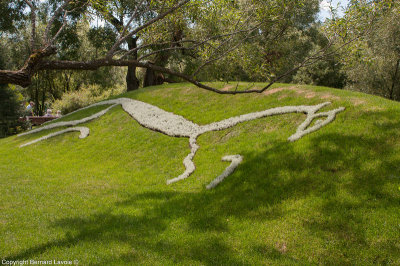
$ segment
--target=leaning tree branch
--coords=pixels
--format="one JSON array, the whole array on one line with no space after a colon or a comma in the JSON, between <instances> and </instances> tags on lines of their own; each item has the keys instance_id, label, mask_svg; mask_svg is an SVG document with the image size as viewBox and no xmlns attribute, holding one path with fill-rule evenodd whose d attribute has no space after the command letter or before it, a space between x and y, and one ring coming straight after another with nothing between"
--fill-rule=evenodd
<instances>
[{"instance_id":1,"label":"leaning tree branch","mask_svg":"<svg viewBox=\"0 0 400 266\"><path fill-rule=\"evenodd\" d=\"M44 61L40 64L39 69L41 70L45 70L49 69L54 70L96 70L101 67L108 66L133 66L150 69L167 74L181 78L186 81L206 90L221 94L231 94L260 93L266 90L265 88L258 90L257 89L238 91L239 90L231 91L225 91L217 89L202 83L191 76L178 72L172 70L167 68L156 65L149 62L141 62L137 60L118 60L103 58L103 59L81 62L83 61ZM300 68L299 66L279 77L281 78ZM267 86L269 87L276 81ZM1 71L0 73L0 82L1 80Z\"/></svg>"},{"instance_id":2,"label":"leaning tree branch","mask_svg":"<svg viewBox=\"0 0 400 266\"><path fill-rule=\"evenodd\" d=\"M38 65L43 59L52 55L56 53L56 48L53 46L47 46L42 49L36 50L32 53L26 61L21 69L16 71L8 70L0 70L0 84L12 84L19 85L23 87L28 87L31 83L31 77L39 70Z\"/></svg>"},{"instance_id":3,"label":"leaning tree branch","mask_svg":"<svg viewBox=\"0 0 400 266\"><path fill-rule=\"evenodd\" d=\"M248 93L252 91L239 91L235 92L227 91L223 91L213 88L202 83L198 81L192 77L179 72L176 72L170 69L153 64L149 62L142 62L135 60L118 60L103 58L103 59L81 62L83 61L42 61L38 69L41 70L45 70L49 69L56 70L96 70L101 67L108 66L133 66L145 68L179 77L201 88L218 93L223 94L229 94ZM1 72L0 70L0 84L1 82Z\"/></svg>"}]
</instances>

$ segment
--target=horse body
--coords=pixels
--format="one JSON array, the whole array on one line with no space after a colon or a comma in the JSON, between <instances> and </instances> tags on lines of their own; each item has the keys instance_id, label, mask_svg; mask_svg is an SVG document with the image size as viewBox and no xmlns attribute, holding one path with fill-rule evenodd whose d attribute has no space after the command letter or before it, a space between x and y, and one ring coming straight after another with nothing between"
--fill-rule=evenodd
<instances>
[{"instance_id":1,"label":"horse body","mask_svg":"<svg viewBox=\"0 0 400 266\"><path fill-rule=\"evenodd\" d=\"M90 121L103 115L109 110L117 105L121 105L124 110L142 126L161 133L174 137L185 137L189 138L190 152L183 161L186 170L178 177L167 180L167 184L173 183L188 177L194 172L195 168L193 161L195 154L198 149L197 140L198 136L207 132L226 129L234 126L239 123L269 116L291 113L305 113L307 117L294 134L288 138L289 141L295 141L308 134L317 130L333 121L337 113L343 111L345 107L342 107L325 112L316 113L322 108L331 103L327 102L312 106L288 106L273 108L258 112L250 113L233 117L220 121L201 126L190 121L179 115L166 111L147 103L127 98L118 98L97 103L81 109L77 111L100 105L111 105L111 106L91 116L78 120L63 122L57 122L20 134L19 136L30 134L44 130L64 126L73 126ZM207 186L208 189L214 187L218 184L235 169L242 160L240 155L223 156L224 161L232 161L232 164L219 176ZM86 138L89 134L89 129L86 127L71 127L64 130L51 134L21 145L23 147L60 134L73 131L81 131L80 138ZM309 127L314 119L320 117L326 117L326 120L318 120L313 126Z\"/></svg>"},{"instance_id":2,"label":"horse body","mask_svg":"<svg viewBox=\"0 0 400 266\"><path fill-rule=\"evenodd\" d=\"M173 114L175 113L168 112L150 104L135 100L127 99L121 104L123 109L128 113L140 124L145 127L165 134L169 136L178 137L190 137L197 134L200 130L200 126L190 121L179 115Z\"/></svg>"}]
</instances>

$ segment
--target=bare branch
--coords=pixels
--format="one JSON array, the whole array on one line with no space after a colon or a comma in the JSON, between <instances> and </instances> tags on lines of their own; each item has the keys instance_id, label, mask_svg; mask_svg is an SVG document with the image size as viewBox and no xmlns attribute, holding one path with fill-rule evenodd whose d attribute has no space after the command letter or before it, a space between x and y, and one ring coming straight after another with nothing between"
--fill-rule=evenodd
<instances>
[{"instance_id":1,"label":"bare branch","mask_svg":"<svg viewBox=\"0 0 400 266\"><path fill-rule=\"evenodd\" d=\"M68 12L66 11L63 16L63 23L62 25L54 36L48 43L49 44L53 44L54 42L65 27L67 24L67 16Z\"/></svg>"},{"instance_id":2,"label":"bare branch","mask_svg":"<svg viewBox=\"0 0 400 266\"><path fill-rule=\"evenodd\" d=\"M45 32L44 38L46 43L51 43L53 42L50 42L50 38L49 36L50 30L57 16L61 14L62 10L63 12L64 10L71 1L72 0L65 0L64 4L58 7L51 18L50 19L46 27ZM53 39L55 39L54 37Z\"/></svg>"},{"instance_id":3,"label":"bare branch","mask_svg":"<svg viewBox=\"0 0 400 266\"><path fill-rule=\"evenodd\" d=\"M130 32L122 38L119 38L119 39L108 52L107 57L110 58L112 57L119 46L129 38L135 34L148 27L158 21L162 19L168 15L181 7L189 2L191 0L184 0L182 1L181 1L173 7L169 9L165 12L150 20L146 23Z\"/></svg>"},{"instance_id":4,"label":"bare branch","mask_svg":"<svg viewBox=\"0 0 400 266\"><path fill-rule=\"evenodd\" d=\"M246 41L255 37L257 36L250 36L248 35L235 45L233 46L222 54L205 62L196 69L192 74L194 76L196 76L200 70L204 68L206 66L225 57L234 51L242 44Z\"/></svg>"},{"instance_id":5,"label":"bare branch","mask_svg":"<svg viewBox=\"0 0 400 266\"><path fill-rule=\"evenodd\" d=\"M186 40L172 41L168 41L157 43L144 44L133 49L127 51L121 58L122 59L126 58L128 55L139 50L154 46L159 46L171 44L171 45L176 44L191 43L195 43L194 47L191 47L191 49L194 49L201 46L202 45L206 44L211 41L217 39L231 36L246 32L249 30L239 30L234 32L218 35L213 35L201 41L195 40Z\"/></svg>"},{"instance_id":6,"label":"bare branch","mask_svg":"<svg viewBox=\"0 0 400 266\"><path fill-rule=\"evenodd\" d=\"M35 8L33 4L34 3L29 0L24 0L25 3L29 5L28 6L32 9L31 10Z\"/></svg>"},{"instance_id":7,"label":"bare branch","mask_svg":"<svg viewBox=\"0 0 400 266\"><path fill-rule=\"evenodd\" d=\"M217 39L222 39L226 37L231 37L222 43L219 47L223 44L230 40L236 35L247 32L253 31L261 25L259 24L249 29L240 30L236 30L232 32L218 35L214 35L207 38L201 41L193 40L168 41L159 43L152 43L139 46L126 52L120 59L124 59L130 54L139 50L154 46L170 45L187 43L191 43L195 44L191 47L179 47L173 48L171 47L157 50L145 55L138 59L139 60L146 58L151 55L156 54L163 51L170 50L194 50L199 47L203 45L207 44L211 41ZM217 48L216 50L218 50L218 46Z\"/></svg>"},{"instance_id":8,"label":"bare branch","mask_svg":"<svg viewBox=\"0 0 400 266\"><path fill-rule=\"evenodd\" d=\"M152 55L157 54L164 51L175 50L192 50L196 48L190 47L167 47L169 48L165 48L157 50L156 50L148 54L146 54L138 58L137 60L140 61Z\"/></svg>"},{"instance_id":9,"label":"bare branch","mask_svg":"<svg viewBox=\"0 0 400 266\"><path fill-rule=\"evenodd\" d=\"M26 4L30 7L31 11L30 17L31 21L31 42L30 40L31 51L34 51L36 48L35 41L36 43L36 8L33 2L29 0L24 0Z\"/></svg>"},{"instance_id":10,"label":"bare branch","mask_svg":"<svg viewBox=\"0 0 400 266\"><path fill-rule=\"evenodd\" d=\"M126 32L130 25L136 17L140 6L142 5L145 0L143 0L138 4L136 5L135 9L132 14L130 19L127 23L122 30L120 34L120 38L122 38ZM147 11L148 11L150 7L146 10Z\"/></svg>"},{"instance_id":11,"label":"bare branch","mask_svg":"<svg viewBox=\"0 0 400 266\"><path fill-rule=\"evenodd\" d=\"M198 41L192 40L180 40L178 41L173 41L175 42L168 41L159 43L155 43L145 44L129 50L125 52L126 53L122 55L120 59L123 59L127 57L132 53L138 51L142 49L148 48L154 46L159 46L171 44L171 45L175 44L190 43L195 43Z\"/></svg>"}]
</instances>

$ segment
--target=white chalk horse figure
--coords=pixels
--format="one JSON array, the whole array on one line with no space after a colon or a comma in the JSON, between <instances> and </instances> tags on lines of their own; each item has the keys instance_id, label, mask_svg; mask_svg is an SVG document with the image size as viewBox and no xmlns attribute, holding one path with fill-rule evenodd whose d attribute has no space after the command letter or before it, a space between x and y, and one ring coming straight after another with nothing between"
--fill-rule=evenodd
<instances>
[{"instance_id":1,"label":"white chalk horse figure","mask_svg":"<svg viewBox=\"0 0 400 266\"><path fill-rule=\"evenodd\" d=\"M186 171L177 177L168 180L167 185L189 177L195 171L195 166L193 162L193 158L199 147L196 142L197 138L202 134L208 132L226 129L234 126L239 123L269 116L291 113L303 113L307 115L306 119L297 129L296 133L289 137L288 141L293 141L297 140L305 135L315 131L328 124L335 119L336 114L344 110L344 106L339 108L324 112L316 113L319 110L331 102L327 102L312 106L289 106L279 107L233 117L217 122L205 125L199 125L192 122L179 115L174 114L163 110L155 106L140 101L127 98L120 98L116 99L103 101L89 106L76 111L75 112L95 106L104 105L111 105L111 106L91 116L78 120L52 123L36 129L20 134L19 136L30 134L44 130L66 126L73 126L90 121L103 115L112 108L119 105L142 126L165 134L174 137L188 137L191 151L183 161ZM225 170L222 174L212 181L207 187L207 189L213 188L221 182L227 176L232 173L242 160L240 155L223 156L222 160L233 162ZM53 133L24 144L19 147L23 147L67 132L78 131L81 133L79 137L84 138L89 135L89 129L86 127L69 127L69 128ZM320 117L326 117L326 120L317 120L312 127L310 126L313 120Z\"/></svg>"}]
</instances>

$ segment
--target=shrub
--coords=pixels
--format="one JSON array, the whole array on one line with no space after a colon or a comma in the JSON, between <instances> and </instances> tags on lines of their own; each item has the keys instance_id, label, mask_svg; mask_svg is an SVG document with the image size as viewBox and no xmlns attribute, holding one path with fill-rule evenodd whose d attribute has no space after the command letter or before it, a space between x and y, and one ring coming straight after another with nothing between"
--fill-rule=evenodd
<instances>
[{"instance_id":1,"label":"shrub","mask_svg":"<svg viewBox=\"0 0 400 266\"><path fill-rule=\"evenodd\" d=\"M117 87L106 90L102 90L99 85L89 85L86 87L84 87L79 90L65 93L60 100L56 100L52 105L52 109L55 111L60 110L62 114L66 114L99 101L109 98L109 97L123 93L125 91L125 87L121 85L117 86Z\"/></svg>"},{"instance_id":2,"label":"shrub","mask_svg":"<svg viewBox=\"0 0 400 266\"><path fill-rule=\"evenodd\" d=\"M18 122L18 117L19 118L22 112L22 108L21 104L22 96L17 90L15 86L10 87L4 84L0 84L0 137L5 137L17 133L20 127L23 127L24 125Z\"/></svg>"},{"instance_id":3,"label":"shrub","mask_svg":"<svg viewBox=\"0 0 400 266\"><path fill-rule=\"evenodd\" d=\"M298 84L303 84L323 86L338 88L343 88L345 84L346 77L341 69L341 66L334 61L324 61L320 61L307 67L300 69L293 78L292 82Z\"/></svg>"}]
</instances>

